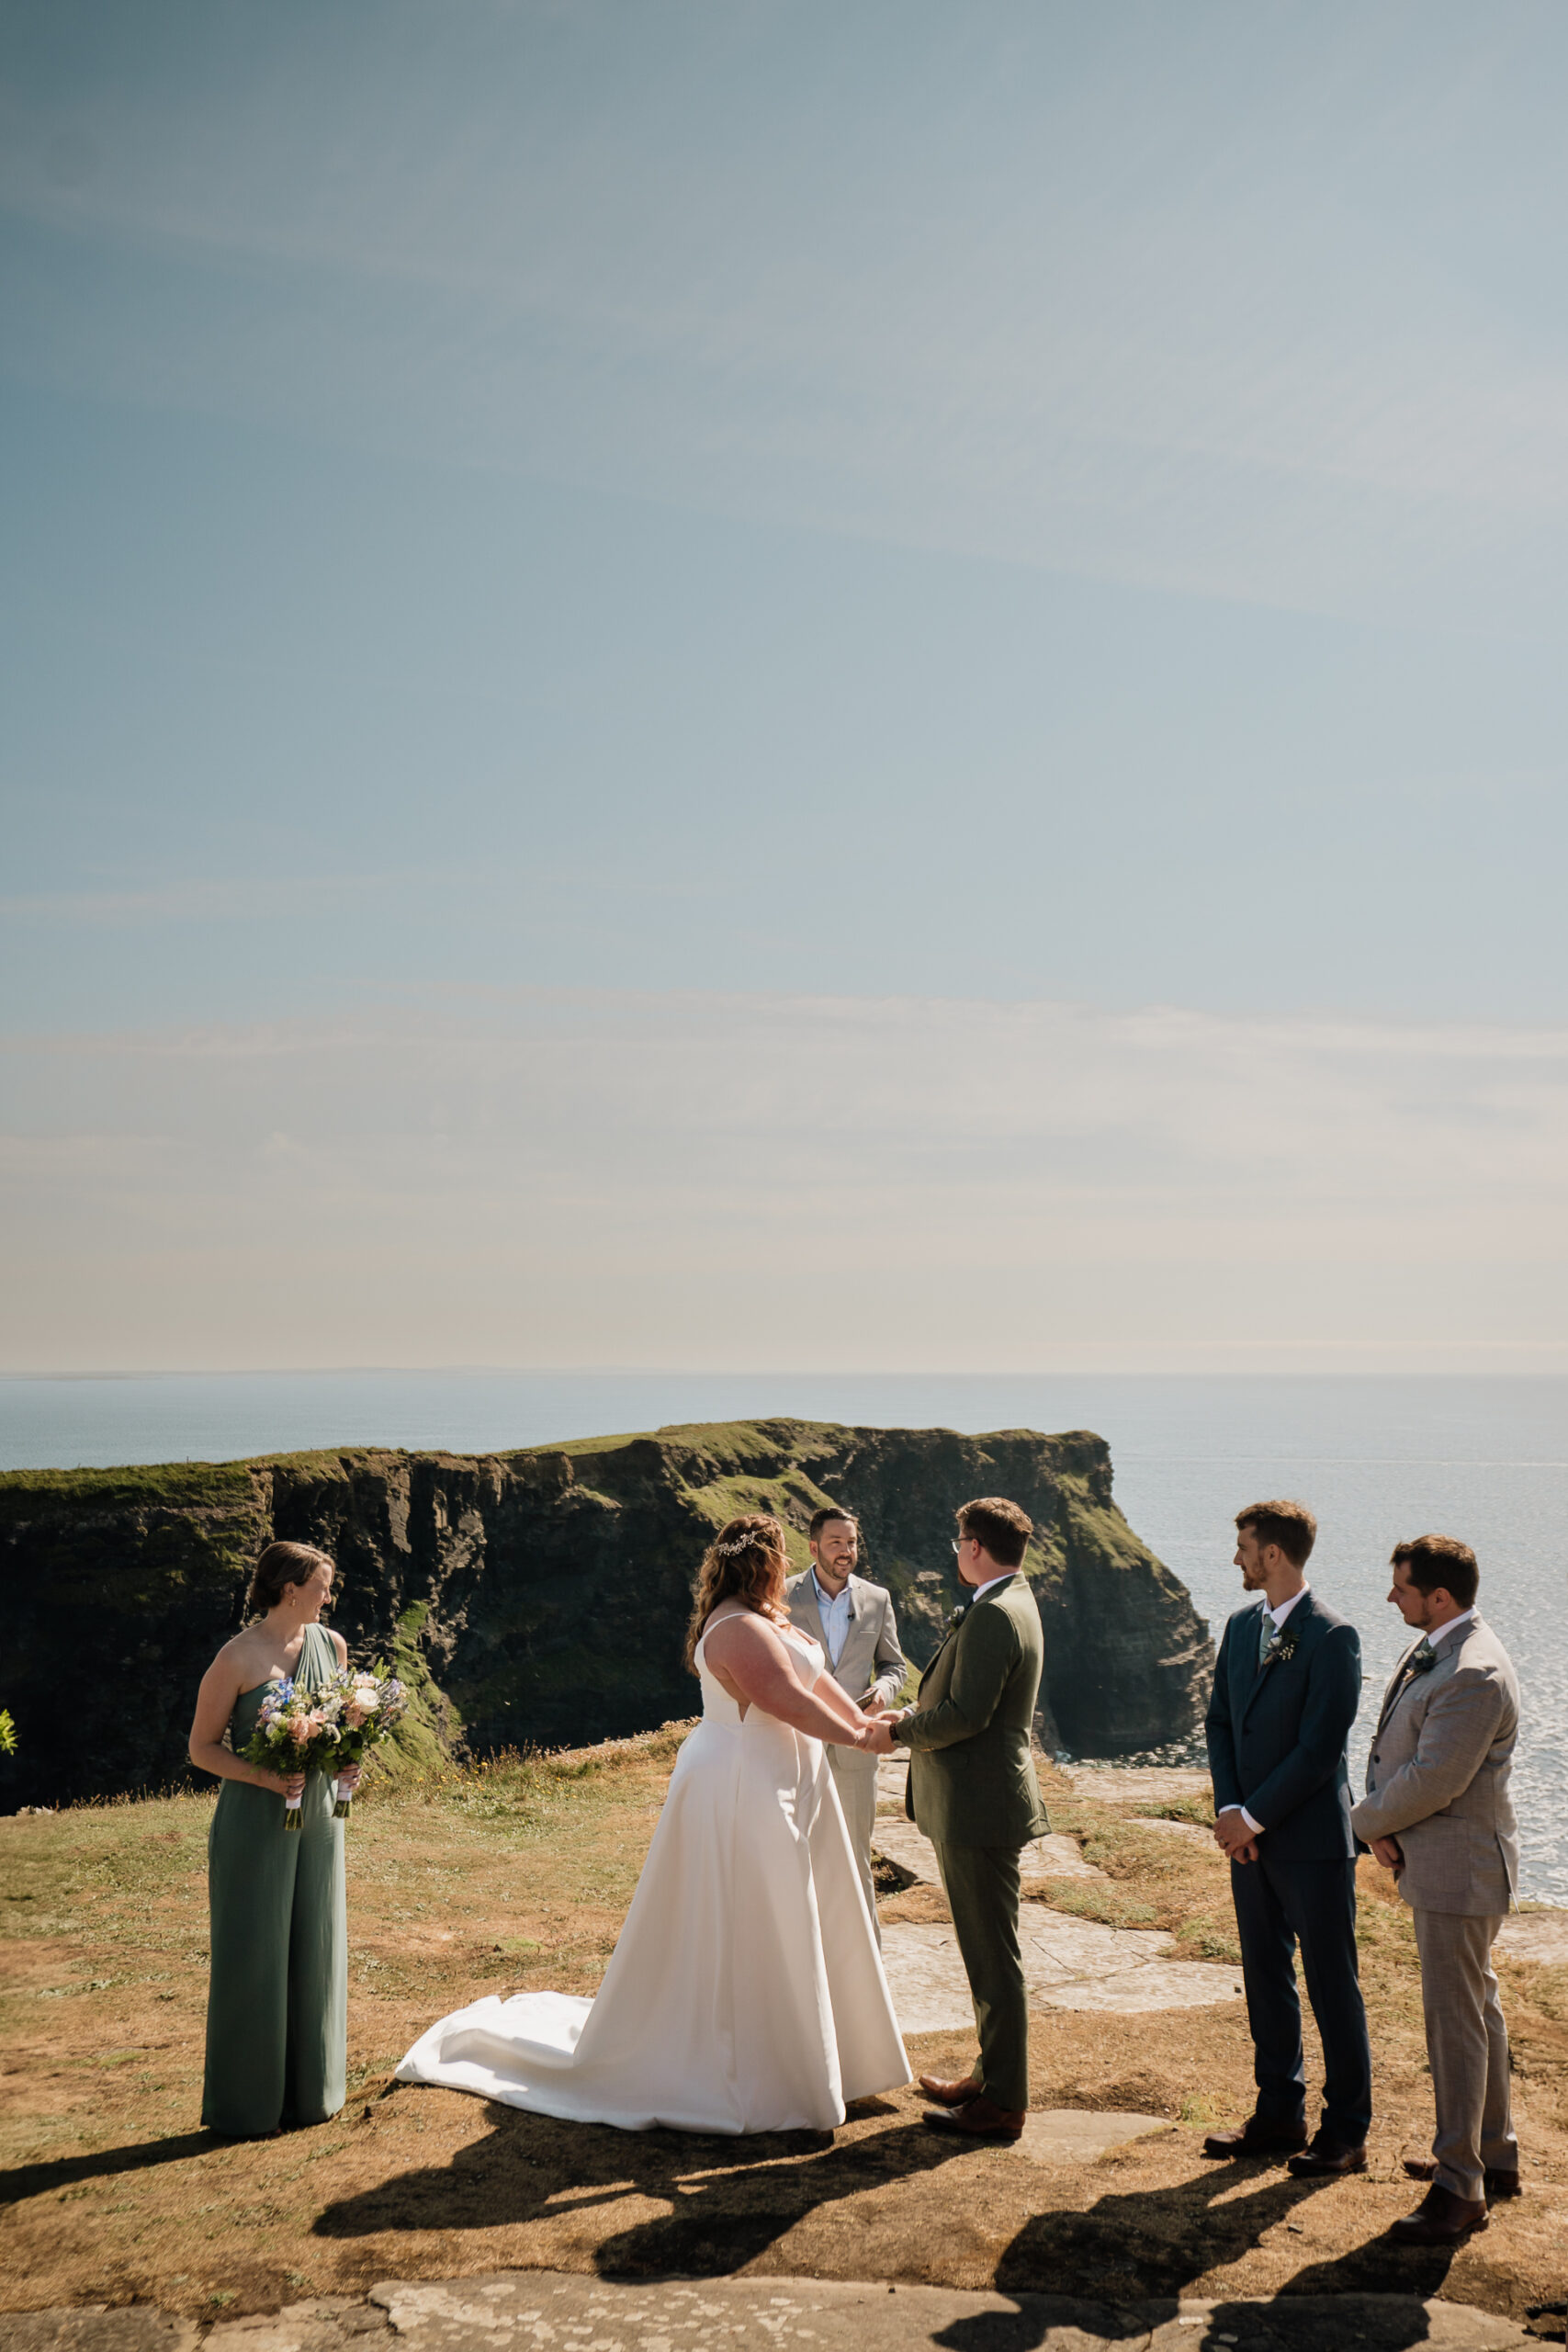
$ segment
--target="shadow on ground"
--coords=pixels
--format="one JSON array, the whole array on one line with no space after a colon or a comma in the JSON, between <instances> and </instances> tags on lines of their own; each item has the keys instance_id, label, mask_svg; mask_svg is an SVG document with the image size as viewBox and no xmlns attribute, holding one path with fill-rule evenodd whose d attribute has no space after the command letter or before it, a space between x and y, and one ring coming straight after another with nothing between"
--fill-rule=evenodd
<instances>
[{"instance_id":1,"label":"shadow on ground","mask_svg":"<svg viewBox=\"0 0 1568 2352\"><path fill-rule=\"evenodd\" d=\"M31 2163L0 2173L0 2207L96 2179L145 2169L207 2154L228 2143L209 2130L203 2130L118 2146L75 2156Z\"/></svg>"},{"instance_id":2,"label":"shadow on ground","mask_svg":"<svg viewBox=\"0 0 1568 2352\"><path fill-rule=\"evenodd\" d=\"M1084 2211L1041 2211L1019 2231L998 2261L995 2282L999 2291L1179 2298L1213 2272L1237 2263L1329 2184L1260 2169L1244 2160L1218 2165L1190 2180L1161 2188L1108 2194ZM1401 2247L1380 2232L1336 2258L1304 2265L1280 2291L1291 2298L1348 2294L1427 2297L1439 2293L1453 2258L1451 2250ZM964 2339L964 2352L982 2352L984 2335Z\"/></svg>"},{"instance_id":3,"label":"shadow on ground","mask_svg":"<svg viewBox=\"0 0 1568 2352\"><path fill-rule=\"evenodd\" d=\"M610 2128L565 2123L493 2105L486 2111L491 2135L443 2166L409 2172L326 2208L312 2225L316 2235L338 2241L389 2233L481 2229L548 2216L558 2221L647 2197L671 2209L607 2236L593 2247L593 2264L604 2276L725 2275L742 2268L810 2213L870 2189L926 2176L972 2150L917 2126L838 2142L829 2133L798 2132L710 2137L664 2131L630 2133ZM868 2103L860 2113L876 2113L880 2103Z\"/></svg>"}]
</instances>

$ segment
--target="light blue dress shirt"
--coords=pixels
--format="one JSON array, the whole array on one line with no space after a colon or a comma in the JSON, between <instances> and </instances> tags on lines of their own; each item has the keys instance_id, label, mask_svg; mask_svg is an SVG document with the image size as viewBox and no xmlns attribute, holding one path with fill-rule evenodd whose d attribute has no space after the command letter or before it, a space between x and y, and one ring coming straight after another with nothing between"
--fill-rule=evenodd
<instances>
[{"instance_id":1,"label":"light blue dress shirt","mask_svg":"<svg viewBox=\"0 0 1568 2352\"><path fill-rule=\"evenodd\" d=\"M843 1649L852 1618L850 1589L847 1583L836 1597L830 1597L824 1591L813 1568L812 1578L829 1664L836 1670Z\"/></svg>"}]
</instances>

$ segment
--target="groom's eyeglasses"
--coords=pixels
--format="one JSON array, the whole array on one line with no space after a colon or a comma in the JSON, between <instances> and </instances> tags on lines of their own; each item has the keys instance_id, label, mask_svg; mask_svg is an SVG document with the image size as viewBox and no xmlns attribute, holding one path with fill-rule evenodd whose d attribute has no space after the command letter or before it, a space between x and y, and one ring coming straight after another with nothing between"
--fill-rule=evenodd
<instances>
[{"instance_id":1,"label":"groom's eyeglasses","mask_svg":"<svg viewBox=\"0 0 1568 2352\"><path fill-rule=\"evenodd\" d=\"M955 1555L960 1554L964 1544L967 1542L974 1540L966 1537L951 1539L953 1551Z\"/></svg>"}]
</instances>

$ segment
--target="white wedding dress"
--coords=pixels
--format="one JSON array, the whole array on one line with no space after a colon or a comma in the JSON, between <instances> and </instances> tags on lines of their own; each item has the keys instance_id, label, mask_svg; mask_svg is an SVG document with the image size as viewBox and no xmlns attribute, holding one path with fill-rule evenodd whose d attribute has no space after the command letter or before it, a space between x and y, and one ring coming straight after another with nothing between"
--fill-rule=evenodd
<instances>
[{"instance_id":1,"label":"white wedding dress","mask_svg":"<svg viewBox=\"0 0 1568 2352\"><path fill-rule=\"evenodd\" d=\"M442 2085L560 2119L644 2130L658 2126L725 2134L838 2125L850 2100L908 2083L908 2065L823 1745L752 1706L744 1713L702 1662L705 1634L697 1648L704 1719L681 1747L640 1881L599 1992L592 2000L547 1991L483 1998L431 2026L397 2067L399 2081ZM780 1630L798 1675L808 1688L823 1668L820 1645L793 1628Z\"/></svg>"}]
</instances>

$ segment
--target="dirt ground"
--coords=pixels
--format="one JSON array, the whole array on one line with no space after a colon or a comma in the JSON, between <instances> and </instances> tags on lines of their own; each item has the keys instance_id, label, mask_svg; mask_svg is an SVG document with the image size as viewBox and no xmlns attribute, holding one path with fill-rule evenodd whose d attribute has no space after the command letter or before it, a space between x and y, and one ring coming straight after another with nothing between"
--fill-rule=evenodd
<instances>
[{"instance_id":1,"label":"dirt ground","mask_svg":"<svg viewBox=\"0 0 1568 2352\"><path fill-rule=\"evenodd\" d=\"M1454 2257L1393 2249L1381 2233L1416 2198L1398 2159L1425 2150L1432 2126L1408 1917L1381 1874L1363 1865L1362 1955L1379 2069L1370 2175L1341 2183L1298 2183L1279 2168L1204 2161L1201 2132L1250 2105L1250 2053L1241 2006L1152 2015L1055 2013L1036 2018L1032 2045L1035 2106L1123 2109L1171 2119L1175 2128L1084 2166L1045 2167L1013 2148L968 2148L923 2130L911 2091L862 2103L839 2133L734 2140L570 2126L389 2079L400 2054L432 2018L486 1991L595 1987L636 1881L680 1735L675 1730L581 1755L459 1772L360 1804L350 1827L349 2103L333 2122L265 2143L229 2144L198 2129L206 1959L205 1843L212 1799L195 1795L0 1821L5 1938L0 2097L0 2309L146 2300L197 2318L231 2317L388 2278L448 2278L529 2266L627 2275L752 2272L1117 2296L1260 2297L1356 2289L1444 2295L1517 2317L1568 2298L1568 1969L1504 1963L1528 2192ZM1044 1898L1117 1925L1164 1927L1192 1959L1233 1956L1225 1875L1198 1843L1145 1829L1057 1784L1052 1816L1110 1876L1107 1885L1061 1882ZM912 2041L916 2066L962 2071L974 2047L964 2034ZM885 1919L944 1917L932 1889L886 1897Z\"/></svg>"}]
</instances>

